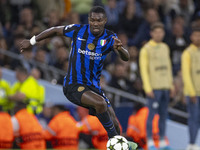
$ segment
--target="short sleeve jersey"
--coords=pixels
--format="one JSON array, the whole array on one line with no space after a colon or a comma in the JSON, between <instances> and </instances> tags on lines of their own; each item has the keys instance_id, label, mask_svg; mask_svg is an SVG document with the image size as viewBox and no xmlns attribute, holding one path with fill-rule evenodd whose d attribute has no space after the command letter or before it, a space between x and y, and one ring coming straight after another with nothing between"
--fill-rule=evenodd
<instances>
[{"instance_id":1,"label":"short sleeve jersey","mask_svg":"<svg viewBox=\"0 0 200 150\"><path fill-rule=\"evenodd\" d=\"M67 75L65 77L64 82L64 86L76 83L90 85L100 89L100 79L101 73L103 66L104 61L108 53L112 51L113 49L114 39L111 37L116 36L116 34L106 29L105 28L103 34L99 37L94 36L90 31L90 28L88 24L84 25L73 24L71 25L65 26L64 29L63 33L66 37L70 37L72 39L69 63Z\"/></svg>"}]
</instances>

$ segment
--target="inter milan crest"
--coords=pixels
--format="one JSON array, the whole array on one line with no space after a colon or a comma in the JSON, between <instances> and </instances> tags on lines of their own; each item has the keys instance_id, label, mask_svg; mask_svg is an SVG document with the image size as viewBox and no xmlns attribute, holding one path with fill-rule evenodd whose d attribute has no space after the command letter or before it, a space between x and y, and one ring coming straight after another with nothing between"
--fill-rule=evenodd
<instances>
[{"instance_id":1,"label":"inter milan crest","mask_svg":"<svg viewBox=\"0 0 200 150\"><path fill-rule=\"evenodd\" d=\"M104 46L106 44L106 40L101 40L100 42L101 46Z\"/></svg>"},{"instance_id":2,"label":"inter milan crest","mask_svg":"<svg viewBox=\"0 0 200 150\"><path fill-rule=\"evenodd\" d=\"M88 46L89 51L90 50L94 50L95 46L93 43L89 43Z\"/></svg>"},{"instance_id":3,"label":"inter milan crest","mask_svg":"<svg viewBox=\"0 0 200 150\"><path fill-rule=\"evenodd\" d=\"M86 87L80 86L78 88L78 92L82 92L85 88Z\"/></svg>"}]
</instances>

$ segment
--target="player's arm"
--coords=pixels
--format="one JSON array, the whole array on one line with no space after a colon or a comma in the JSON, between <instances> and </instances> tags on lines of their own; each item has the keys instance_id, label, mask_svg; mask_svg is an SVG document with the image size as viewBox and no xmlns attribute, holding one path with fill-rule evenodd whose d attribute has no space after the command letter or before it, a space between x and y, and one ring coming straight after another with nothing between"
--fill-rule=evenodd
<instances>
[{"instance_id":1,"label":"player's arm","mask_svg":"<svg viewBox=\"0 0 200 150\"><path fill-rule=\"evenodd\" d=\"M52 27L46 30L45 30L39 34L35 36L33 36L30 40L26 40L28 39L22 41L20 44L20 49L22 53L25 49L27 49L31 47L31 46L36 44L38 42L51 37L59 35L63 35L63 31L65 26L58 26L56 27Z\"/></svg>"},{"instance_id":2,"label":"player's arm","mask_svg":"<svg viewBox=\"0 0 200 150\"><path fill-rule=\"evenodd\" d=\"M154 98L153 90L150 83L150 79L149 75L148 66L149 63L148 56L146 48L142 48L140 52L139 59L139 63L141 76L143 84L144 90L148 97Z\"/></svg>"},{"instance_id":3,"label":"player's arm","mask_svg":"<svg viewBox=\"0 0 200 150\"><path fill-rule=\"evenodd\" d=\"M113 36L114 42L113 47L115 52L119 55L122 60L127 61L131 58L130 57L128 50L125 49L122 45L121 39L120 41L118 38L117 38Z\"/></svg>"},{"instance_id":4,"label":"player's arm","mask_svg":"<svg viewBox=\"0 0 200 150\"><path fill-rule=\"evenodd\" d=\"M194 97L196 96L196 94L194 86L192 80L191 73L190 69L191 71L191 60L189 52L185 51L184 53L183 51L182 58L182 63L181 61L182 67L182 73L184 86L186 87L188 92L189 92L189 96Z\"/></svg>"}]
</instances>

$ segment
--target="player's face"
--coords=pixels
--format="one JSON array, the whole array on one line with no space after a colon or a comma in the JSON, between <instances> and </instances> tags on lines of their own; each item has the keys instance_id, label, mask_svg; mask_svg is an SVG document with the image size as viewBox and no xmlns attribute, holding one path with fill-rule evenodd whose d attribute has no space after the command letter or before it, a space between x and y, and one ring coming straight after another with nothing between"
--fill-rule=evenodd
<instances>
[{"instance_id":1,"label":"player's face","mask_svg":"<svg viewBox=\"0 0 200 150\"><path fill-rule=\"evenodd\" d=\"M157 42L161 42L163 40L165 33L165 31L161 28L157 28L152 31L151 32L151 36L153 40Z\"/></svg>"},{"instance_id":2,"label":"player's face","mask_svg":"<svg viewBox=\"0 0 200 150\"><path fill-rule=\"evenodd\" d=\"M92 12L90 17L88 18L90 26L90 30L92 34L96 36L100 36L103 32L104 31L104 27L106 23L107 20L103 13L96 13Z\"/></svg>"},{"instance_id":3,"label":"player's face","mask_svg":"<svg viewBox=\"0 0 200 150\"><path fill-rule=\"evenodd\" d=\"M190 37L193 44L194 44L198 47L200 47L200 31L194 31L191 35L191 37Z\"/></svg>"}]
</instances>

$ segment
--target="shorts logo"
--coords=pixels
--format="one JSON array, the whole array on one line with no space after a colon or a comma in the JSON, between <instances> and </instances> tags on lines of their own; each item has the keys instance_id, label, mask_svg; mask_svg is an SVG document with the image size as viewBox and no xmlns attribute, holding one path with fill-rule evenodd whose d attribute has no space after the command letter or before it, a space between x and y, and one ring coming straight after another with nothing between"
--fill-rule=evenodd
<instances>
[{"instance_id":1,"label":"shorts logo","mask_svg":"<svg viewBox=\"0 0 200 150\"><path fill-rule=\"evenodd\" d=\"M85 88L86 87L81 86L79 87L78 88L78 92L82 92Z\"/></svg>"}]
</instances>

